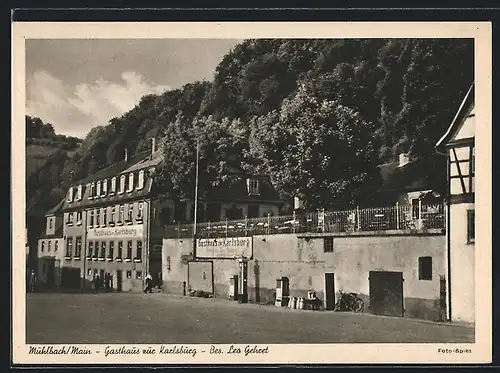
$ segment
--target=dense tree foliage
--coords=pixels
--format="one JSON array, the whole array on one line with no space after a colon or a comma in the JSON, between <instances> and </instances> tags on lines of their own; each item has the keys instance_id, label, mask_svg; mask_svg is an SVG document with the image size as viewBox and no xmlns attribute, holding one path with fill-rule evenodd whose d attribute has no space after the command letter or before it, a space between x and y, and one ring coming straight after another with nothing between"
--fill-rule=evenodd
<instances>
[{"instance_id":1,"label":"dense tree foliage","mask_svg":"<svg viewBox=\"0 0 500 373\"><path fill-rule=\"evenodd\" d=\"M400 152L409 152L412 157L427 158L433 151L433 146L446 129L473 79L473 42L466 39L389 39L295 40L245 40L226 54L216 69L213 82L194 82L162 94L146 96L130 111L91 132L71 159L64 161L60 182L63 187L123 158L126 148L129 156L149 148L151 137L165 138L165 161L156 174L159 194L173 197L192 196L197 137L200 144L200 182L204 191L216 187L225 181L225 167L232 162L250 170L260 170L269 173L284 200L300 194L311 208L322 205L366 203L367 190L378 186L377 164L394 160ZM45 128L45 133L51 133L50 128Z\"/></svg>"}]
</instances>

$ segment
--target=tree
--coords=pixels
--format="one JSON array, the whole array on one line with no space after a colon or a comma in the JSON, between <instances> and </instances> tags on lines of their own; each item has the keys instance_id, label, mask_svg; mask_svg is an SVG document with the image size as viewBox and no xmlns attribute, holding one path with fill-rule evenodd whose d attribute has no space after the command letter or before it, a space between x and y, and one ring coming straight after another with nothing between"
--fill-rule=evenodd
<instances>
[{"instance_id":1,"label":"tree","mask_svg":"<svg viewBox=\"0 0 500 373\"><path fill-rule=\"evenodd\" d=\"M319 100L309 95L303 88L293 98L284 100L280 109L261 117L256 118L251 122L250 149L252 156L261 161L261 169L270 174L280 193L287 199L298 196L304 200L308 208L328 207L336 205L346 206L367 201L367 190L378 187L379 177L376 154L371 135L373 124L363 120L358 112L348 107L340 105L336 101Z\"/></svg>"}]
</instances>

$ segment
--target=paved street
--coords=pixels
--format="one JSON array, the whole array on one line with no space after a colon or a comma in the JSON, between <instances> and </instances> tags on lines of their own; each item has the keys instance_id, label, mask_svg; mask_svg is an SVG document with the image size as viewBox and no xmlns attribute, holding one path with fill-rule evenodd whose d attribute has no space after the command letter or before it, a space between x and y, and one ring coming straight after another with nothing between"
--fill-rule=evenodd
<instances>
[{"instance_id":1,"label":"paved street","mask_svg":"<svg viewBox=\"0 0 500 373\"><path fill-rule=\"evenodd\" d=\"M204 299L172 296L161 294L27 294L27 343L208 343L329 343L370 342L378 343L417 342L474 342L474 328L459 325L441 324L415 320L359 314L289 310L275 307L247 304L243 305L220 299Z\"/></svg>"}]
</instances>

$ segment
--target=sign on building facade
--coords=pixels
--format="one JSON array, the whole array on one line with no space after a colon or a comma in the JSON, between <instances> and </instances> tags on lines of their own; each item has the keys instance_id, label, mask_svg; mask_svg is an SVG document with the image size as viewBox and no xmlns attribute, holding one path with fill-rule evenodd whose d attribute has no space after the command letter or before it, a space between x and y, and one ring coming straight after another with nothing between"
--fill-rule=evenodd
<instances>
[{"instance_id":1,"label":"sign on building facade","mask_svg":"<svg viewBox=\"0 0 500 373\"><path fill-rule=\"evenodd\" d=\"M117 227L95 228L88 228L87 238L90 240L97 239L125 239L129 238L142 239L144 236L144 224L138 224L136 225L123 226Z\"/></svg>"},{"instance_id":2,"label":"sign on building facade","mask_svg":"<svg viewBox=\"0 0 500 373\"><path fill-rule=\"evenodd\" d=\"M196 256L199 258L217 258L232 259L244 257L247 258L252 258L252 237L229 237L227 238L200 238L196 240Z\"/></svg>"}]
</instances>

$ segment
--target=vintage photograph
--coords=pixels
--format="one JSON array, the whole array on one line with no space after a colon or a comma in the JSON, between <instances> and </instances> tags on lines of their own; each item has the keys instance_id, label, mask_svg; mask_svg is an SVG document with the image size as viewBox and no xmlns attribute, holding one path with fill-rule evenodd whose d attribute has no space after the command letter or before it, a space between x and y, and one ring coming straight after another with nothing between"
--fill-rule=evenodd
<instances>
[{"instance_id":1,"label":"vintage photograph","mask_svg":"<svg viewBox=\"0 0 500 373\"><path fill-rule=\"evenodd\" d=\"M233 354L257 359L269 354L273 345L313 345L438 344L444 356L447 344L462 346L447 359L471 354L477 341L476 172L477 122L489 132L490 117L475 119L478 94L477 40L472 36L442 37L319 37L250 37L244 37L71 37L27 38L24 42L24 119L25 235L22 287L25 317L24 338L30 355L93 355L148 356L141 346L155 346L155 359L174 354L184 361L205 354L222 359Z\"/></svg>"}]
</instances>

